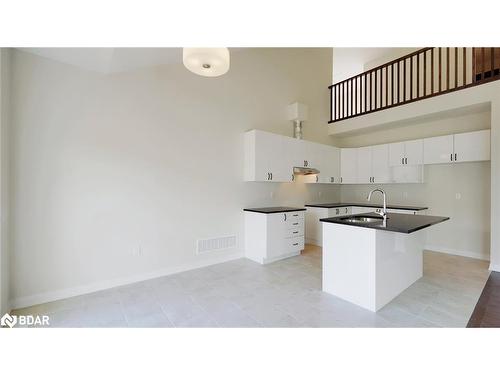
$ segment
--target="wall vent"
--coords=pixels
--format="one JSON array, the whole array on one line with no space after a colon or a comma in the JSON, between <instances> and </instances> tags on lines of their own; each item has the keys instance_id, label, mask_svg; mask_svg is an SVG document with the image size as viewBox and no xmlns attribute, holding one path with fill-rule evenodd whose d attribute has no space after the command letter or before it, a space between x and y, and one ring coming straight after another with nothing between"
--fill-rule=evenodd
<instances>
[{"instance_id":1,"label":"wall vent","mask_svg":"<svg viewBox=\"0 0 500 375\"><path fill-rule=\"evenodd\" d=\"M197 253L203 253L211 251L229 249L236 247L236 236L226 236L224 237L220 237L208 239L199 239L197 242Z\"/></svg>"}]
</instances>

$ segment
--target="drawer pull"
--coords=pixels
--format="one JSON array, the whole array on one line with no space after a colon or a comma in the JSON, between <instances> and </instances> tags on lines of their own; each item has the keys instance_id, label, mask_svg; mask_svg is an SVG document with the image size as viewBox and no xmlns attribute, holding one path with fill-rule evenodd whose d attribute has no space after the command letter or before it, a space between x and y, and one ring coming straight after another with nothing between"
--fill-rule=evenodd
<instances>
[{"instance_id":1,"label":"drawer pull","mask_svg":"<svg viewBox=\"0 0 500 375\"><path fill-rule=\"evenodd\" d=\"M293 234L298 234L299 232L298 231L294 231Z\"/></svg>"},{"instance_id":2,"label":"drawer pull","mask_svg":"<svg viewBox=\"0 0 500 375\"><path fill-rule=\"evenodd\" d=\"M298 225L300 223L296 222L298 223L294 223L291 225Z\"/></svg>"},{"instance_id":3,"label":"drawer pull","mask_svg":"<svg viewBox=\"0 0 500 375\"><path fill-rule=\"evenodd\" d=\"M299 243L294 243L293 246L297 246L298 244Z\"/></svg>"},{"instance_id":4,"label":"drawer pull","mask_svg":"<svg viewBox=\"0 0 500 375\"><path fill-rule=\"evenodd\" d=\"M297 214L292 215L295 217L296 217L300 216Z\"/></svg>"}]
</instances>

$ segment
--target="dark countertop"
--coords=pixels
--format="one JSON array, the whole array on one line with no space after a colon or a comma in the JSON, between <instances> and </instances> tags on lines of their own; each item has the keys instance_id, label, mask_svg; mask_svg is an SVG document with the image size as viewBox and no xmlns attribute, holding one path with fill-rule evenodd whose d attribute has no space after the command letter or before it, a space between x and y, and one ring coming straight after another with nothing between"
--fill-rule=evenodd
<instances>
[{"instance_id":1,"label":"dark countertop","mask_svg":"<svg viewBox=\"0 0 500 375\"><path fill-rule=\"evenodd\" d=\"M299 211L303 211L307 210L304 208L288 207L284 207L278 206L280 207L273 207L253 208L245 208L244 211L254 212L259 213L267 214L278 213L288 212Z\"/></svg>"},{"instance_id":2,"label":"dark countertop","mask_svg":"<svg viewBox=\"0 0 500 375\"><path fill-rule=\"evenodd\" d=\"M336 208L353 206L362 207L378 208L382 208L383 206L382 204L360 203L351 203L329 203L309 204L305 204L306 207L329 208ZM419 211L428 209L428 207L410 206L399 205L395 205L389 204L386 209L397 209L404 210Z\"/></svg>"},{"instance_id":3,"label":"dark countertop","mask_svg":"<svg viewBox=\"0 0 500 375\"><path fill-rule=\"evenodd\" d=\"M449 217L432 216L424 215L415 215L392 213L387 213L387 223L384 228L381 223L357 223L342 221L342 218L361 216L379 218L382 216L375 214L368 214L348 215L328 218L320 219L321 222L339 224L374 229L410 234L414 232L442 222L449 220Z\"/></svg>"}]
</instances>

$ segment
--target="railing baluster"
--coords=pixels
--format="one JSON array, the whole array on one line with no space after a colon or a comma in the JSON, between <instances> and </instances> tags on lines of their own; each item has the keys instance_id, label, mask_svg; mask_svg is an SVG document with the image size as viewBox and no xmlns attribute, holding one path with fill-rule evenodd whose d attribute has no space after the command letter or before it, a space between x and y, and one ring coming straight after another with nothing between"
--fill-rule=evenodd
<instances>
[{"instance_id":1,"label":"railing baluster","mask_svg":"<svg viewBox=\"0 0 500 375\"><path fill-rule=\"evenodd\" d=\"M394 103L394 65L392 65L390 66L391 74L391 105L395 104Z\"/></svg>"},{"instance_id":2,"label":"railing baluster","mask_svg":"<svg viewBox=\"0 0 500 375\"><path fill-rule=\"evenodd\" d=\"M476 79L476 56L475 47L472 47L472 82L470 83L475 83Z\"/></svg>"},{"instance_id":3,"label":"railing baluster","mask_svg":"<svg viewBox=\"0 0 500 375\"><path fill-rule=\"evenodd\" d=\"M374 73L374 82L375 80L374 87L374 106L376 110L377 108L377 96L378 92L377 88L378 74L377 75L378 71L379 70L375 70Z\"/></svg>"},{"instance_id":4,"label":"railing baluster","mask_svg":"<svg viewBox=\"0 0 500 375\"><path fill-rule=\"evenodd\" d=\"M434 92L434 49L431 49L431 96Z\"/></svg>"},{"instance_id":5,"label":"railing baluster","mask_svg":"<svg viewBox=\"0 0 500 375\"><path fill-rule=\"evenodd\" d=\"M370 110L373 110L373 73L374 72L370 73Z\"/></svg>"},{"instance_id":6,"label":"railing baluster","mask_svg":"<svg viewBox=\"0 0 500 375\"><path fill-rule=\"evenodd\" d=\"M426 68L427 64L427 51L425 51L423 55L423 95L424 97L427 96L427 72Z\"/></svg>"},{"instance_id":7,"label":"railing baluster","mask_svg":"<svg viewBox=\"0 0 500 375\"><path fill-rule=\"evenodd\" d=\"M494 74L494 48L492 48L490 49L491 57L491 69L490 78L493 78Z\"/></svg>"},{"instance_id":8,"label":"railing baluster","mask_svg":"<svg viewBox=\"0 0 500 375\"><path fill-rule=\"evenodd\" d=\"M481 79L482 81L485 77L485 49L483 46L481 49L482 56L481 67Z\"/></svg>"},{"instance_id":9,"label":"railing baluster","mask_svg":"<svg viewBox=\"0 0 500 375\"><path fill-rule=\"evenodd\" d=\"M454 47L455 53L455 84L454 88L457 88L458 86L458 47Z\"/></svg>"},{"instance_id":10,"label":"railing baluster","mask_svg":"<svg viewBox=\"0 0 500 375\"><path fill-rule=\"evenodd\" d=\"M367 76L368 75L364 74L364 89L365 87L364 94L364 112L367 112L367 90L368 92L367 83Z\"/></svg>"},{"instance_id":11,"label":"railing baluster","mask_svg":"<svg viewBox=\"0 0 500 375\"><path fill-rule=\"evenodd\" d=\"M329 92L330 96L330 120L333 120L333 112L332 114L333 108L333 103L332 105L333 99L332 88L330 88L330 94Z\"/></svg>"},{"instance_id":12,"label":"railing baluster","mask_svg":"<svg viewBox=\"0 0 500 375\"><path fill-rule=\"evenodd\" d=\"M350 90L349 97L350 95L350 116L354 115L353 114L353 81L352 78L349 82Z\"/></svg>"},{"instance_id":13,"label":"railing baluster","mask_svg":"<svg viewBox=\"0 0 500 375\"><path fill-rule=\"evenodd\" d=\"M410 62L410 100L414 99L413 98L413 57L412 55Z\"/></svg>"},{"instance_id":14,"label":"railing baluster","mask_svg":"<svg viewBox=\"0 0 500 375\"><path fill-rule=\"evenodd\" d=\"M466 47L463 47L463 65L462 63L463 71L463 79L462 86L465 86L466 84Z\"/></svg>"},{"instance_id":15,"label":"railing baluster","mask_svg":"<svg viewBox=\"0 0 500 375\"><path fill-rule=\"evenodd\" d=\"M450 49L448 46L446 50L447 55L446 68L446 90L449 90L450 86Z\"/></svg>"},{"instance_id":16,"label":"railing baluster","mask_svg":"<svg viewBox=\"0 0 500 375\"><path fill-rule=\"evenodd\" d=\"M403 68L403 78L404 76L403 85L403 101L406 101L406 83L407 79L406 72L407 59L404 59L403 62L404 63Z\"/></svg>"},{"instance_id":17,"label":"railing baluster","mask_svg":"<svg viewBox=\"0 0 500 375\"><path fill-rule=\"evenodd\" d=\"M397 103L401 102L400 101L400 61L398 61L397 66Z\"/></svg>"},{"instance_id":18,"label":"railing baluster","mask_svg":"<svg viewBox=\"0 0 500 375\"><path fill-rule=\"evenodd\" d=\"M389 105L388 100L389 82L388 84L389 69L387 65L385 68L385 106L387 106Z\"/></svg>"},{"instance_id":19,"label":"railing baluster","mask_svg":"<svg viewBox=\"0 0 500 375\"><path fill-rule=\"evenodd\" d=\"M443 48L439 47L439 79L438 88L438 92L441 92L442 84L442 49Z\"/></svg>"},{"instance_id":20,"label":"railing baluster","mask_svg":"<svg viewBox=\"0 0 500 375\"><path fill-rule=\"evenodd\" d=\"M416 57L417 61L417 71L416 76L417 80L416 87L416 98L419 98L420 96L420 56L418 53Z\"/></svg>"},{"instance_id":21,"label":"railing baluster","mask_svg":"<svg viewBox=\"0 0 500 375\"><path fill-rule=\"evenodd\" d=\"M358 86L357 78L358 77L354 78L355 84L354 101L355 114L359 113L358 112L357 107L357 96L358 92L357 87L358 89L357 85Z\"/></svg>"},{"instance_id":22,"label":"railing baluster","mask_svg":"<svg viewBox=\"0 0 500 375\"><path fill-rule=\"evenodd\" d=\"M380 71L380 87L379 91L380 103L380 108L384 107L383 106L383 102L382 104L383 98L383 68L381 68Z\"/></svg>"}]
</instances>

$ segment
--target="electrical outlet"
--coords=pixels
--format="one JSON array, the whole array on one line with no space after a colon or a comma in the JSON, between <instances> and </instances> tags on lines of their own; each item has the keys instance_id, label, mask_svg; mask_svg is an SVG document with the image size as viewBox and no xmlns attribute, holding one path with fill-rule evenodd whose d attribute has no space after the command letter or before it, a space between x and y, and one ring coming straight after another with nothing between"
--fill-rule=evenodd
<instances>
[{"instance_id":1,"label":"electrical outlet","mask_svg":"<svg viewBox=\"0 0 500 375\"><path fill-rule=\"evenodd\" d=\"M274 199L274 191L271 191L270 194L271 199Z\"/></svg>"},{"instance_id":2,"label":"electrical outlet","mask_svg":"<svg viewBox=\"0 0 500 375\"><path fill-rule=\"evenodd\" d=\"M406 199L408 198L408 192L403 192L403 198Z\"/></svg>"},{"instance_id":3,"label":"electrical outlet","mask_svg":"<svg viewBox=\"0 0 500 375\"><path fill-rule=\"evenodd\" d=\"M458 200L462 199L461 198L461 193L456 193L455 195L455 199Z\"/></svg>"},{"instance_id":4,"label":"electrical outlet","mask_svg":"<svg viewBox=\"0 0 500 375\"><path fill-rule=\"evenodd\" d=\"M141 245L138 246L134 248L133 248L131 252L133 256L142 256L143 254L143 249Z\"/></svg>"},{"instance_id":5,"label":"electrical outlet","mask_svg":"<svg viewBox=\"0 0 500 375\"><path fill-rule=\"evenodd\" d=\"M322 191L319 191L318 193L318 197L321 198L322 196Z\"/></svg>"}]
</instances>

